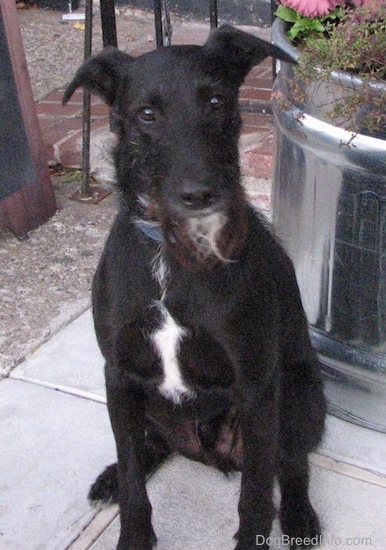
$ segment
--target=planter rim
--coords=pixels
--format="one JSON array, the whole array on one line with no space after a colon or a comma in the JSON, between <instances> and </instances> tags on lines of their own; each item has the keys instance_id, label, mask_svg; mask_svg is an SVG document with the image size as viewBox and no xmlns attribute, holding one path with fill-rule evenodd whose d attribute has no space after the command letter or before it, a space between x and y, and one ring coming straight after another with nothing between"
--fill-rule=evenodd
<instances>
[{"instance_id":1,"label":"planter rim","mask_svg":"<svg viewBox=\"0 0 386 550\"><path fill-rule=\"evenodd\" d=\"M377 81L370 78L364 78L344 70L333 70L327 76L332 80L340 83L344 83L347 87L356 88L365 84L376 90L384 90L386 93L386 82ZM286 28L287 24L282 20L276 17L272 25L272 42L290 55L297 61L301 58L301 54L299 51L289 40L286 35ZM319 68L320 73L325 69Z\"/></svg>"}]
</instances>

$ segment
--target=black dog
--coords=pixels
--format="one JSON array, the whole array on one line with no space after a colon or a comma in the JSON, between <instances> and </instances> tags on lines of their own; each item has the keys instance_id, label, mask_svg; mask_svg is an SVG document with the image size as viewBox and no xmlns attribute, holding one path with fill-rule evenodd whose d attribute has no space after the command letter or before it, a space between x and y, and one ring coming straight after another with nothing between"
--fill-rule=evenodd
<instances>
[{"instance_id":1,"label":"black dog","mask_svg":"<svg viewBox=\"0 0 386 550\"><path fill-rule=\"evenodd\" d=\"M118 141L115 152L117 179L121 195L121 206L96 273L93 290L94 318L99 344L105 358L108 407L117 447L118 462L101 474L89 492L91 500L119 500L122 527L118 547L122 550L150 550L157 542L151 523L151 507L145 488L146 476L174 451L225 471L242 470L236 550L256 549L256 536L269 537L274 511L272 496L274 477L278 476L282 497L280 515L283 532L293 538L292 547L307 545L320 534L319 522L308 498L308 454L320 441L324 423L325 405L317 362L312 350L292 264L262 217L247 204L240 182L238 144L241 122L238 107L238 90L249 70L269 55L290 61L282 50L246 33L225 25L211 34L204 46L175 46L157 50L135 59L112 48L84 63L65 92L64 103L80 85L100 95L111 106L118 129Z\"/></svg>"}]
</instances>

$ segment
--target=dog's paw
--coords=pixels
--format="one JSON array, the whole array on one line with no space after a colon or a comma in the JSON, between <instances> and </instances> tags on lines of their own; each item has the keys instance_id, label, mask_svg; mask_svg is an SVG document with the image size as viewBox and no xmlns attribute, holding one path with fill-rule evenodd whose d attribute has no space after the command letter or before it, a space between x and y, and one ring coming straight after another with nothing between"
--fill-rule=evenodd
<instances>
[{"instance_id":1,"label":"dog's paw","mask_svg":"<svg viewBox=\"0 0 386 550\"><path fill-rule=\"evenodd\" d=\"M109 466L100 474L92 485L89 492L88 497L89 502L94 506L100 504L109 504L118 502L118 483L117 464L113 464Z\"/></svg>"},{"instance_id":2,"label":"dog's paw","mask_svg":"<svg viewBox=\"0 0 386 550\"><path fill-rule=\"evenodd\" d=\"M280 519L283 532L290 541L290 546L291 550L296 550L306 548L311 548L320 545L321 541L321 533L320 524L317 515L309 502L305 502L294 506L282 506L280 513Z\"/></svg>"}]
</instances>

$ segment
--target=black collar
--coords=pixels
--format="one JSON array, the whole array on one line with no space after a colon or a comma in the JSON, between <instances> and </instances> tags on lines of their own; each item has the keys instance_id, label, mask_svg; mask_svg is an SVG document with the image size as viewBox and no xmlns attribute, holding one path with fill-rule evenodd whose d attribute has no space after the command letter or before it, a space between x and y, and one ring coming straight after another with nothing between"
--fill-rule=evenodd
<instances>
[{"instance_id":1,"label":"black collar","mask_svg":"<svg viewBox=\"0 0 386 550\"><path fill-rule=\"evenodd\" d=\"M137 220L135 223L138 228L148 237L155 241L160 242L164 241L163 240L163 236L159 226L143 220Z\"/></svg>"}]
</instances>

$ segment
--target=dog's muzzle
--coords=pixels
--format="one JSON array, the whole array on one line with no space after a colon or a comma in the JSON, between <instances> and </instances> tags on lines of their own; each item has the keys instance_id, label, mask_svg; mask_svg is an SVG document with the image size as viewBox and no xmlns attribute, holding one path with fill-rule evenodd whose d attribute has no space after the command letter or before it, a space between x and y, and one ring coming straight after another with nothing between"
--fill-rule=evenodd
<instances>
[{"instance_id":1,"label":"dog's muzzle","mask_svg":"<svg viewBox=\"0 0 386 550\"><path fill-rule=\"evenodd\" d=\"M148 226L153 223L157 228L157 232L144 231L143 223L141 228L147 235L160 240L180 264L191 269L206 269L217 263L226 263L236 260L240 253L246 234L245 198L241 185L237 187L231 198L221 197L206 184L185 180L178 191L173 197L165 197L161 195L141 197L139 201L142 205Z\"/></svg>"},{"instance_id":2,"label":"dog's muzzle","mask_svg":"<svg viewBox=\"0 0 386 550\"><path fill-rule=\"evenodd\" d=\"M180 188L177 194L177 198L181 207L187 210L187 214L194 213L193 215L201 217L211 213L215 210L221 209L221 200L217 193L212 189L210 185L203 182L198 182L190 180L183 180Z\"/></svg>"}]
</instances>

